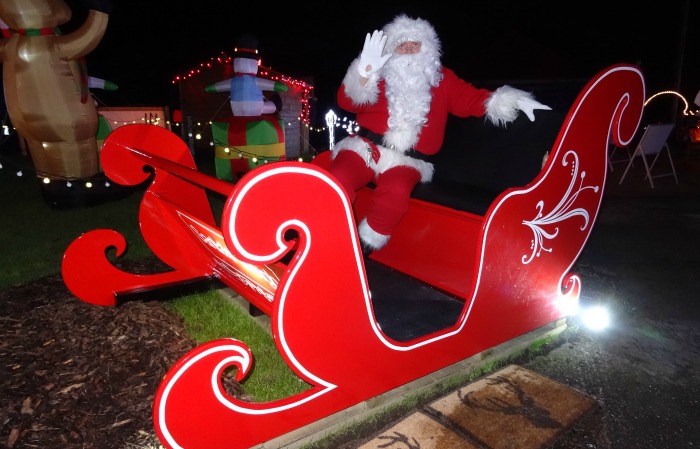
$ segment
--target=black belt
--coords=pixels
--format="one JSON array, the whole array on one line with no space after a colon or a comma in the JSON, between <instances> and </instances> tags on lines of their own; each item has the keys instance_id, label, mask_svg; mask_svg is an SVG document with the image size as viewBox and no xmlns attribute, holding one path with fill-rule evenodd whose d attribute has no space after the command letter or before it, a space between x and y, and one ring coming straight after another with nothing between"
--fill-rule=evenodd
<instances>
[{"instance_id":1,"label":"black belt","mask_svg":"<svg viewBox=\"0 0 700 449\"><path fill-rule=\"evenodd\" d=\"M362 127L360 127L356 134L357 135L366 139L372 142L377 145L386 146L383 142L383 135L374 132ZM412 148L403 153L406 155L413 158L422 160L430 162L432 157Z\"/></svg>"},{"instance_id":2,"label":"black belt","mask_svg":"<svg viewBox=\"0 0 700 449\"><path fill-rule=\"evenodd\" d=\"M377 145L381 145L384 146L383 139L383 135L376 133L365 128L360 127L357 133L357 135L366 139L372 142Z\"/></svg>"}]
</instances>

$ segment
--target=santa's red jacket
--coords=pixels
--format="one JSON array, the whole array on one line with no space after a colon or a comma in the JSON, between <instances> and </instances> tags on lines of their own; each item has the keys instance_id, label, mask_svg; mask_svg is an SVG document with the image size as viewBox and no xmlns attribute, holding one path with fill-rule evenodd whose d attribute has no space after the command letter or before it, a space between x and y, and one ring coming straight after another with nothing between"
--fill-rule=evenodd
<instances>
[{"instance_id":1,"label":"santa's red jacket","mask_svg":"<svg viewBox=\"0 0 700 449\"><path fill-rule=\"evenodd\" d=\"M449 114L461 117L475 116L480 117L486 114L485 103L492 93L491 91L477 88L458 77L452 70L442 67L443 78L439 85L431 89L432 96L431 107L427 115L427 121L420 132L419 139L414 149L428 155L436 154L442 146L447 118ZM358 125L375 133L383 134L387 131L389 115L385 80L381 80L378 86L380 91L377 102L357 105L346 93L344 84L339 88L337 96L338 105L345 110L356 114L356 121Z\"/></svg>"}]
</instances>

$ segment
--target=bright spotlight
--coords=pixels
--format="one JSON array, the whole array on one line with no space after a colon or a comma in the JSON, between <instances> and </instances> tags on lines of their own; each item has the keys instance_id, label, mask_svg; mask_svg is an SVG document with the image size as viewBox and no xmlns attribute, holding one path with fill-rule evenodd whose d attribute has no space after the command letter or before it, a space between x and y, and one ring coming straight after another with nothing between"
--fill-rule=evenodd
<instances>
[{"instance_id":1,"label":"bright spotlight","mask_svg":"<svg viewBox=\"0 0 700 449\"><path fill-rule=\"evenodd\" d=\"M585 325L589 328L593 330L601 330L607 327L610 321L608 312L606 308L601 306L594 306L596 307L587 308L581 312L581 317Z\"/></svg>"}]
</instances>

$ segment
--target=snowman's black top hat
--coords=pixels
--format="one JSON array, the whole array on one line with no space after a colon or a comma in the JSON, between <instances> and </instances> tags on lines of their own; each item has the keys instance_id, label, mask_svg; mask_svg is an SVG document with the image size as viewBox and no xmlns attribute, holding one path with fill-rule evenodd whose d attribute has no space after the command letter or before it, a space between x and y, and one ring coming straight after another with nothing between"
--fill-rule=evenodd
<instances>
[{"instance_id":1,"label":"snowman's black top hat","mask_svg":"<svg viewBox=\"0 0 700 449\"><path fill-rule=\"evenodd\" d=\"M246 57L257 58L258 54L258 43L257 39L253 36L245 34L237 37L234 42L235 47L234 50L234 57Z\"/></svg>"}]
</instances>

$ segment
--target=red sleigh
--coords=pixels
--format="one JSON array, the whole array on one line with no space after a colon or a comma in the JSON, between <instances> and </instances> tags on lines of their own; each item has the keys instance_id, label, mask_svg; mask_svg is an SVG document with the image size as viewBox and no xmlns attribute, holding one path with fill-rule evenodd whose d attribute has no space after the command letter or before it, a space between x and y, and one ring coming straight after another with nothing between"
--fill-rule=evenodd
<instances>
[{"instance_id":1,"label":"red sleigh","mask_svg":"<svg viewBox=\"0 0 700 449\"><path fill-rule=\"evenodd\" d=\"M126 247L122 236L111 230L93 230L79 237L67 248L62 265L65 284L80 299L100 306L116 305L124 294L203 279L217 278L270 317L277 349L294 372L312 387L298 395L266 403L246 402L226 394L220 379L223 370L234 365L239 381L250 373L254 356L244 342L233 338L208 342L195 348L172 367L158 389L154 406L154 424L160 440L167 448L247 448L270 440L561 319L579 301L581 278L569 271L585 245L597 215L605 185L608 142L626 147L637 131L644 101L644 79L636 67L617 64L601 72L583 88L556 134L546 163L530 183L500 192L481 215L417 198L385 248L364 259L355 227L367 206L367 191L360 194L354 207L331 175L318 164L279 161L251 171L234 185L198 172L186 145L177 136L157 127L137 124L120 128L109 135L101 154L106 175L119 184L137 185L155 173L140 206L140 229L148 245L172 270L161 274L137 275L120 271L106 259L105 250L114 246L121 255ZM227 196L219 228L206 195L207 189ZM388 278L394 297L382 298ZM421 317L432 325L420 327Z\"/></svg>"}]
</instances>

